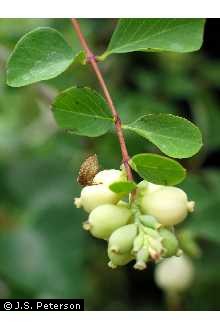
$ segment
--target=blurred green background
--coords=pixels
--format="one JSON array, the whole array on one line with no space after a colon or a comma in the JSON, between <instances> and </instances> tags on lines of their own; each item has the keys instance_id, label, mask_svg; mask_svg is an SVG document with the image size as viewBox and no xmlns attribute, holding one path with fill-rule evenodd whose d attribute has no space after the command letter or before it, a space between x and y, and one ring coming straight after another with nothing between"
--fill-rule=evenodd
<instances>
[{"instance_id":1,"label":"blurred green background","mask_svg":"<svg viewBox=\"0 0 220 330\"><path fill-rule=\"evenodd\" d=\"M86 66L73 65L61 76L47 82L17 89L6 86L5 79L5 69L8 56L18 39L25 33L36 27L45 26L53 27L62 32L71 46L78 51L80 47L68 19L0 19L0 217L0 297L27 298L84 298L86 310L168 310L163 293L154 282L154 265L150 265L146 271L140 272L133 270L131 265L113 270L107 268L106 243L93 238L82 230L81 224L86 218L86 214L73 206L73 198L79 195L80 189L76 179L81 162L90 154L97 153L102 168L118 168L121 160L119 147L114 131L96 139L92 139L69 135L58 129L50 110L50 103L59 91L73 85L90 86L98 90L97 82L90 69ZM182 185L191 199L197 201L196 211L179 229L180 234L185 228L196 237L202 252L201 258L193 258L195 269L195 279L191 288L182 297L181 310L220 310L220 149L220 48L217 35L220 28L220 20L209 19L206 24L203 48L195 53L181 55L172 53L157 54L135 53L111 56L101 67L123 121L128 122L145 113L161 112L181 115L193 121L201 128L204 139L204 146L199 155L182 162L189 172L188 178ZM96 54L101 54L106 47L116 23L115 19L81 19L82 28ZM130 156L140 152L160 152L150 144L133 134L127 134L126 138Z\"/></svg>"}]
</instances>

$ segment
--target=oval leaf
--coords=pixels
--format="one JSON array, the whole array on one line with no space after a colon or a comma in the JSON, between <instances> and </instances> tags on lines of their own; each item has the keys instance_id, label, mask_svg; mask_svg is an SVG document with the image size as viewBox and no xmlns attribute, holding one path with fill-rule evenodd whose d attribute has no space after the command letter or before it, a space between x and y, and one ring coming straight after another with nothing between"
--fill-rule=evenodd
<instances>
[{"instance_id":1,"label":"oval leaf","mask_svg":"<svg viewBox=\"0 0 220 330\"><path fill-rule=\"evenodd\" d=\"M154 18L150 19L140 19L127 18L123 19L120 19L111 39L110 43L105 53L100 57L103 59L109 55L115 53L123 53L137 51L162 51L185 52L189 52L197 50L201 47L203 38L204 19L163 19Z\"/></svg>"},{"instance_id":2,"label":"oval leaf","mask_svg":"<svg viewBox=\"0 0 220 330\"><path fill-rule=\"evenodd\" d=\"M116 182L112 183L109 187L112 191L116 193L129 194L131 192L136 189L136 185L135 182L131 181L128 181L124 182Z\"/></svg>"},{"instance_id":3,"label":"oval leaf","mask_svg":"<svg viewBox=\"0 0 220 330\"><path fill-rule=\"evenodd\" d=\"M156 184L167 185L175 185L179 183L184 180L186 174L186 170L177 162L169 158L154 154L137 154L130 160L130 164L133 169L144 179L148 181Z\"/></svg>"},{"instance_id":4,"label":"oval leaf","mask_svg":"<svg viewBox=\"0 0 220 330\"><path fill-rule=\"evenodd\" d=\"M53 78L57 76L67 69L70 64L72 63L74 55L72 50L63 38L61 34L54 29L46 27L44 28L38 28L26 34L19 40L12 53L8 61L7 68L7 83L9 86L16 87L24 86L36 82Z\"/></svg>"},{"instance_id":5,"label":"oval leaf","mask_svg":"<svg viewBox=\"0 0 220 330\"><path fill-rule=\"evenodd\" d=\"M68 130L73 133L90 137L94 137L102 135L108 131L112 127L113 119L110 113L103 97L93 90L87 87L81 88L73 87L66 90L59 94L55 100L52 106L54 113L55 118L60 127Z\"/></svg>"},{"instance_id":6,"label":"oval leaf","mask_svg":"<svg viewBox=\"0 0 220 330\"><path fill-rule=\"evenodd\" d=\"M143 116L132 123L127 125L123 125L124 128L134 132L143 137L147 139L157 146L162 152L171 157L178 158L185 158L190 157L197 153L200 149L202 145L202 137L199 128L189 121L181 117L176 116L167 114L151 114Z\"/></svg>"}]
</instances>

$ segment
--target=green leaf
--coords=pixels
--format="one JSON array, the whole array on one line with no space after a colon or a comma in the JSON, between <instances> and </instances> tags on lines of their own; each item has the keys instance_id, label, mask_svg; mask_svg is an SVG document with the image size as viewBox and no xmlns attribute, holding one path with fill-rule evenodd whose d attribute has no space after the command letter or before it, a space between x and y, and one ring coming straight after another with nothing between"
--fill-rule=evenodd
<instances>
[{"instance_id":1,"label":"green leaf","mask_svg":"<svg viewBox=\"0 0 220 330\"><path fill-rule=\"evenodd\" d=\"M105 53L99 58L104 59L109 55L115 53L123 53L137 51L147 51L149 52L156 51L191 52L197 50L201 47L203 38L203 32L205 20L203 19L160 19L156 18L150 19L137 19L127 18L125 19L120 19L111 39L110 43Z\"/></svg>"},{"instance_id":2,"label":"green leaf","mask_svg":"<svg viewBox=\"0 0 220 330\"><path fill-rule=\"evenodd\" d=\"M126 181L128 182L116 182L112 183L109 187L113 192L117 193L128 194L134 190L136 189L136 185L135 182L131 181Z\"/></svg>"},{"instance_id":3,"label":"green leaf","mask_svg":"<svg viewBox=\"0 0 220 330\"><path fill-rule=\"evenodd\" d=\"M194 124L187 120L183 118L176 116L168 114L149 114L141 117L134 122L130 124L122 126L124 128L133 131L139 135L147 139L157 146L162 152L171 157L178 158L186 158L192 156L198 152L202 145L202 137L199 129Z\"/></svg>"},{"instance_id":4,"label":"green leaf","mask_svg":"<svg viewBox=\"0 0 220 330\"><path fill-rule=\"evenodd\" d=\"M52 28L45 27L43 28L38 28L24 35L18 42L9 58L7 66L7 85L14 87L19 87L31 84L36 82L53 78L65 71L73 61L74 55L72 50L63 38L61 34Z\"/></svg>"},{"instance_id":5,"label":"green leaf","mask_svg":"<svg viewBox=\"0 0 220 330\"><path fill-rule=\"evenodd\" d=\"M132 157L130 164L133 169L144 179L148 181L156 184L169 185L175 185L179 183L184 180L186 174L186 170L177 162L171 159L155 154L145 153L147 154L138 154Z\"/></svg>"},{"instance_id":6,"label":"green leaf","mask_svg":"<svg viewBox=\"0 0 220 330\"><path fill-rule=\"evenodd\" d=\"M73 87L64 91L58 95L54 102L52 106L54 113L55 118L60 127L66 129L75 134L82 135L90 137L94 137L102 135L108 131L112 127L113 119L111 115L103 97L93 90L87 87L81 88Z\"/></svg>"}]
</instances>

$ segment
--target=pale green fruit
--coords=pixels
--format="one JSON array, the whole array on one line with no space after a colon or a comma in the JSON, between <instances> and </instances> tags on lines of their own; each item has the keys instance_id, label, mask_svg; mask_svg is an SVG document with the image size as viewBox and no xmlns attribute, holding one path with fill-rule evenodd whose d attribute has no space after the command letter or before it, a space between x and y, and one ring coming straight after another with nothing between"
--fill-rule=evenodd
<instances>
[{"instance_id":1,"label":"pale green fruit","mask_svg":"<svg viewBox=\"0 0 220 330\"><path fill-rule=\"evenodd\" d=\"M146 238L144 238L144 243L140 250L137 252L136 257L136 262L134 266L135 269L140 270L144 270L146 268L146 264L148 260L149 256L149 246L148 239Z\"/></svg>"},{"instance_id":2,"label":"pale green fruit","mask_svg":"<svg viewBox=\"0 0 220 330\"><path fill-rule=\"evenodd\" d=\"M141 223L145 226L149 227L153 229L157 229L161 227L161 225L156 219L156 218L150 215L139 215L139 217L138 217Z\"/></svg>"},{"instance_id":3,"label":"pale green fruit","mask_svg":"<svg viewBox=\"0 0 220 330\"><path fill-rule=\"evenodd\" d=\"M178 233L178 238L180 243L179 243L181 247L186 253L188 255L192 257L200 257L202 252L196 240L196 238L194 234L189 230L182 230L182 231Z\"/></svg>"},{"instance_id":4,"label":"pale green fruit","mask_svg":"<svg viewBox=\"0 0 220 330\"><path fill-rule=\"evenodd\" d=\"M127 179L125 173L119 170L111 169L109 170L105 170L101 171L94 176L93 182L96 184L103 184L108 186L115 182L122 181L126 181Z\"/></svg>"},{"instance_id":5,"label":"pale green fruit","mask_svg":"<svg viewBox=\"0 0 220 330\"><path fill-rule=\"evenodd\" d=\"M97 207L90 213L89 218L84 227L86 229L90 230L91 234L95 237L103 239L108 239L113 232L120 227L126 225L129 221L132 214L130 210L122 206L118 206L109 204L104 204L106 205L101 205Z\"/></svg>"},{"instance_id":6,"label":"pale green fruit","mask_svg":"<svg viewBox=\"0 0 220 330\"><path fill-rule=\"evenodd\" d=\"M149 248L149 253L152 259L156 261L160 259L162 254L164 250L163 246L161 242L161 237L159 238L155 238L148 236Z\"/></svg>"},{"instance_id":7,"label":"pale green fruit","mask_svg":"<svg viewBox=\"0 0 220 330\"><path fill-rule=\"evenodd\" d=\"M181 222L186 218L188 211L193 212L193 202L188 202L186 194L180 189L176 187L166 187L164 186L159 189L149 193L146 192L143 196L140 203L141 209L144 214L148 214L154 216L162 225L166 226L170 226L175 225Z\"/></svg>"},{"instance_id":8,"label":"pale green fruit","mask_svg":"<svg viewBox=\"0 0 220 330\"><path fill-rule=\"evenodd\" d=\"M120 254L113 252L112 251L108 249L108 256L110 260L109 264L108 262L109 267L114 268L116 268L118 266L123 266L127 264L135 258L129 253L124 254Z\"/></svg>"},{"instance_id":9,"label":"pale green fruit","mask_svg":"<svg viewBox=\"0 0 220 330\"><path fill-rule=\"evenodd\" d=\"M161 228L160 230L159 228L159 232L162 239L162 244L164 248L164 251L163 256L166 257L172 257L170 256L176 255L177 252L179 247L178 241L175 235L169 230L165 228Z\"/></svg>"},{"instance_id":10,"label":"pale green fruit","mask_svg":"<svg viewBox=\"0 0 220 330\"><path fill-rule=\"evenodd\" d=\"M109 239L109 243L108 248L111 251L116 253L120 253L124 254L130 252L132 249L134 240L137 234L138 229L136 224L130 224L119 228L114 231L111 235Z\"/></svg>"},{"instance_id":11,"label":"pale green fruit","mask_svg":"<svg viewBox=\"0 0 220 330\"><path fill-rule=\"evenodd\" d=\"M153 229L149 227L143 226L142 228L145 233L150 237L157 240L160 240L161 238L159 234L158 230Z\"/></svg>"},{"instance_id":12,"label":"pale green fruit","mask_svg":"<svg viewBox=\"0 0 220 330\"><path fill-rule=\"evenodd\" d=\"M145 236L143 231L140 231L138 235L135 238L133 242L132 254L135 255L136 255L136 254L142 247L144 243L144 238Z\"/></svg>"},{"instance_id":13,"label":"pale green fruit","mask_svg":"<svg viewBox=\"0 0 220 330\"><path fill-rule=\"evenodd\" d=\"M180 257L176 257L174 256L170 258L166 259L156 266L155 275L155 280L158 286L162 289L168 292L180 292L185 290L189 288L193 282L194 274L194 268L192 263L190 259L183 255Z\"/></svg>"},{"instance_id":14,"label":"pale green fruit","mask_svg":"<svg viewBox=\"0 0 220 330\"><path fill-rule=\"evenodd\" d=\"M85 211L89 213L98 206L100 205L107 204L116 204L120 199L120 195L117 194L111 191L108 187L103 184L101 184L97 185L87 186L82 189L80 198L75 198L75 203L76 207L83 207Z\"/></svg>"}]
</instances>

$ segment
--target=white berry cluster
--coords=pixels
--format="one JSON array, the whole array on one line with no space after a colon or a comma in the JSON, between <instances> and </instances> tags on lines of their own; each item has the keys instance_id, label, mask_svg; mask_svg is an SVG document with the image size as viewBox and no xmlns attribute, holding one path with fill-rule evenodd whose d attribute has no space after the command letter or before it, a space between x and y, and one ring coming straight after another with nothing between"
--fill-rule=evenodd
<instances>
[{"instance_id":1,"label":"white berry cluster","mask_svg":"<svg viewBox=\"0 0 220 330\"><path fill-rule=\"evenodd\" d=\"M102 171L96 174L91 185L86 186L82 189L80 198L75 198L75 204L78 208L81 207L89 214L88 220L83 224L84 229L88 230L94 237L108 241L108 256L110 260L108 265L113 268L125 265L134 259L134 268L141 270L146 268L146 265L149 260L158 261L166 257L177 256L181 254L179 247L178 240L175 235L174 226L183 221L186 217L188 213L193 211L194 207L194 202L188 200L187 196L184 191L178 188L158 185L143 181L138 184L133 196L126 201L125 195L113 192L109 187L112 183L128 181L123 171L111 169Z\"/></svg>"}]
</instances>

